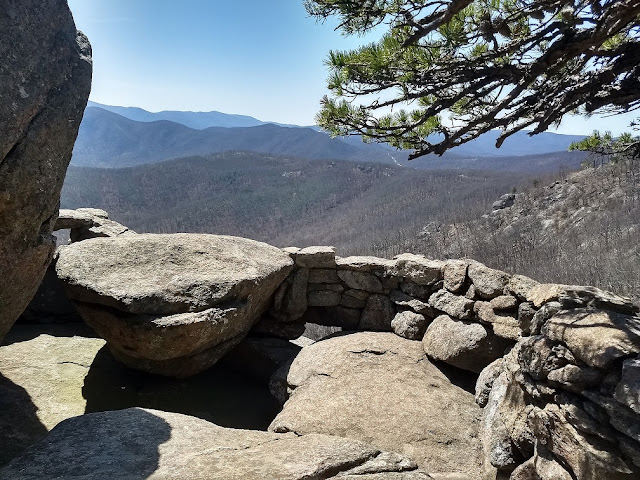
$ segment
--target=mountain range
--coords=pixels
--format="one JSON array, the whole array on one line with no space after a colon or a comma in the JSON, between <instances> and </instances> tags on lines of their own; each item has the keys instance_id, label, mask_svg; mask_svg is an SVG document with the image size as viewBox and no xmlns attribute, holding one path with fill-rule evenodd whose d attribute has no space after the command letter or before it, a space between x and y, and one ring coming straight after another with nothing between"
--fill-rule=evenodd
<instances>
[{"instance_id":1,"label":"mountain range","mask_svg":"<svg viewBox=\"0 0 640 480\"><path fill-rule=\"evenodd\" d=\"M247 151L272 155L291 156L312 160L340 160L392 164L421 169L470 169L545 171L556 170L561 163L570 168L575 168L585 156L581 153L569 154L567 150L569 144L584 137L545 133L530 137L527 132L519 132L507 140L499 150L494 147L498 132L492 131L447 153L442 157L431 155L408 162L408 152L395 149L383 144L365 144L358 137L332 138L316 127L303 127L263 122L252 117L214 112L192 112L166 111L154 113L138 108L110 106L90 102L86 109L74 150L72 165L113 168L151 163L195 155L206 155L228 151Z\"/></svg>"}]
</instances>

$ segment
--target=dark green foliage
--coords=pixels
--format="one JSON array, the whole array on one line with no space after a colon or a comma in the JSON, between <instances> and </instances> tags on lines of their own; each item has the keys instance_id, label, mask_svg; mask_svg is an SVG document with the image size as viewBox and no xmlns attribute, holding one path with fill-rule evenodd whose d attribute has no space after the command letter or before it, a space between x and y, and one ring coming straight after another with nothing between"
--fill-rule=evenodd
<instances>
[{"instance_id":1,"label":"dark green foliage","mask_svg":"<svg viewBox=\"0 0 640 480\"><path fill-rule=\"evenodd\" d=\"M640 106L640 64L638 60L640 21L640 0L395 0L306 0L307 11L321 20L336 15L340 21L340 29L347 34L364 33L383 23L389 28L379 41L348 52L331 51L326 62L329 68L328 86L333 96L324 98L317 118L319 125L336 135L358 134L372 140L415 151L413 158L430 153L440 154L498 127L502 132L495 145L500 146L503 140L521 129L532 128L534 134L545 131L569 113L624 112Z\"/></svg>"}]
</instances>

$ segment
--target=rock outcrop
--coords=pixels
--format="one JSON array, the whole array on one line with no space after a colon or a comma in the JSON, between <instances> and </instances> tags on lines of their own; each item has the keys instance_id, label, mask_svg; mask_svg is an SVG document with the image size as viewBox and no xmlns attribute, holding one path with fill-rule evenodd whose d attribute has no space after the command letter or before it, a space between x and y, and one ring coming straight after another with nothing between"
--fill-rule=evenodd
<instances>
[{"instance_id":1,"label":"rock outcrop","mask_svg":"<svg viewBox=\"0 0 640 480\"><path fill-rule=\"evenodd\" d=\"M58 211L60 192L91 86L91 49L86 37L77 31L65 0L5 0L0 5L0 57L2 61L0 65L0 339L4 336L34 295L44 275L55 248L55 240L51 234Z\"/></svg>"},{"instance_id":2,"label":"rock outcrop","mask_svg":"<svg viewBox=\"0 0 640 480\"><path fill-rule=\"evenodd\" d=\"M169 479L211 478L229 480L270 479L293 480L320 479L362 479L430 480L426 473L418 471L415 463L401 455L384 452L356 440L317 434L301 436L224 428L194 417L152 410L135 408L124 410L90 414L66 420L57 426L45 440L0 470L0 478L25 479L76 478L80 479L99 478L129 479L135 478Z\"/></svg>"},{"instance_id":3,"label":"rock outcrop","mask_svg":"<svg viewBox=\"0 0 640 480\"><path fill-rule=\"evenodd\" d=\"M391 260L368 257L336 257L333 247L288 248L281 250L249 240L208 235L141 235L108 229L116 237L81 240L60 249L56 272L85 320L106 339L114 355L133 368L166 375L188 376L213 364L250 332L264 337L247 340L228 357L227 363L266 382L283 409L268 427L276 434L329 435L366 443L380 450L401 452L436 480L481 479L538 480L542 479L631 480L640 476L640 308L629 299L591 287L540 283L524 276L507 274L471 260L435 261L419 255L403 254ZM281 338L296 338L305 329L305 321L346 330L299 350ZM361 469L340 478L423 478L426 473L370 470L390 458L381 454ZM62 217L65 226L90 232L106 215L75 211Z\"/></svg>"},{"instance_id":4,"label":"rock outcrop","mask_svg":"<svg viewBox=\"0 0 640 480\"><path fill-rule=\"evenodd\" d=\"M236 237L190 234L157 235L143 234L85 240L60 248L56 268L59 277L84 320L104 338L115 356L129 366L152 373L180 377L189 376L208 368L242 340L267 306L269 299L290 271L293 261L280 250L262 243Z\"/></svg>"},{"instance_id":5,"label":"rock outcrop","mask_svg":"<svg viewBox=\"0 0 640 480\"><path fill-rule=\"evenodd\" d=\"M6 337L11 343L0 348L0 441L3 446L0 450L0 465L6 463L30 446L44 438L49 430L65 419L85 413L87 400L83 394L83 388L87 374L98 352L105 344L103 339L79 336L78 333L91 333L88 327L77 324L72 329L66 326L51 326L47 333L40 333L45 327L16 325Z\"/></svg>"},{"instance_id":6,"label":"rock outcrop","mask_svg":"<svg viewBox=\"0 0 640 480\"><path fill-rule=\"evenodd\" d=\"M288 370L286 387L291 394L283 409L270 426L272 432L293 432L304 435L318 433L358 439L384 450L397 451L413 459L434 478L451 478L456 474L465 478L484 479L478 431L481 410L474 404L473 395L457 386L426 358L420 342L406 340L392 333L363 332L328 338L302 349Z\"/></svg>"},{"instance_id":7,"label":"rock outcrop","mask_svg":"<svg viewBox=\"0 0 640 480\"><path fill-rule=\"evenodd\" d=\"M85 240L92 238L111 237L134 234L136 233L125 226L111 219L106 211L94 208L79 208L75 210L61 209L54 226L54 230L59 230L70 229L70 242L75 242Z\"/></svg>"},{"instance_id":8,"label":"rock outcrop","mask_svg":"<svg viewBox=\"0 0 640 480\"><path fill-rule=\"evenodd\" d=\"M562 285L540 285L531 290L527 300L540 309L535 313L530 334L520 339L507 356L490 365L481 375L476 389L478 402L485 405L481 435L487 460L503 472L511 472L510 480L547 478L591 480L628 480L640 478L640 419L637 408L640 390L636 365L640 356L640 320L637 307L626 299L594 288Z\"/></svg>"}]
</instances>

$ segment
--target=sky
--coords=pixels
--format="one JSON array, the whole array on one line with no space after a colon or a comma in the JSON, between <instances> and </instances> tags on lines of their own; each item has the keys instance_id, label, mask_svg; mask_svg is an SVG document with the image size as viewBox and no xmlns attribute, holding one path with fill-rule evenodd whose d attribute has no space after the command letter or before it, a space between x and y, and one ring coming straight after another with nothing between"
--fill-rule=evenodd
<instances>
[{"instance_id":1,"label":"sky","mask_svg":"<svg viewBox=\"0 0 640 480\"><path fill-rule=\"evenodd\" d=\"M301 125L312 125L322 96L327 94L325 58L330 50L347 50L378 39L381 29L365 37L346 37L335 31L336 21L320 23L307 15L302 0L241 0L68 0L78 28L88 36L93 48L94 73L91 100L108 105L135 106L154 112L164 110L216 111L253 116L259 120ZM555 132L586 135L595 129L610 130L615 134L625 131L636 114L605 118L567 118Z\"/></svg>"}]
</instances>

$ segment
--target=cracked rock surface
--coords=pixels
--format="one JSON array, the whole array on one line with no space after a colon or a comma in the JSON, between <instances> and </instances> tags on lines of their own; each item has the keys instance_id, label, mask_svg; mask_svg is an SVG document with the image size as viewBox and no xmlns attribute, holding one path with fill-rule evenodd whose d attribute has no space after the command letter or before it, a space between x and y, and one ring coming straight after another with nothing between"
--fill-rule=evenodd
<instances>
[{"instance_id":1,"label":"cracked rock surface","mask_svg":"<svg viewBox=\"0 0 640 480\"><path fill-rule=\"evenodd\" d=\"M166 479L170 478L191 479L209 478L223 480L302 480L342 478L392 478L400 480L430 480L429 476L416 470L416 464L398 455L385 453L356 440L317 434L303 436L224 428L200 419L179 414L136 408L90 414L66 420L57 426L45 440L0 470L0 477L18 479L45 479L56 478L79 479L107 478L128 479Z\"/></svg>"},{"instance_id":2,"label":"cracked rock surface","mask_svg":"<svg viewBox=\"0 0 640 480\"><path fill-rule=\"evenodd\" d=\"M411 458L435 479L455 477L481 479L491 477L483 470L478 430L481 409L474 403L474 395L454 384L446 375L427 359L420 342L407 340L392 333L374 332L363 332L331 337L304 348L291 365L287 377L290 396L283 409L268 428L275 432L295 432L303 435L318 433L352 438L363 441L383 450L396 451Z\"/></svg>"}]
</instances>

